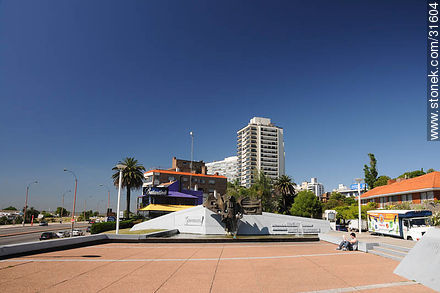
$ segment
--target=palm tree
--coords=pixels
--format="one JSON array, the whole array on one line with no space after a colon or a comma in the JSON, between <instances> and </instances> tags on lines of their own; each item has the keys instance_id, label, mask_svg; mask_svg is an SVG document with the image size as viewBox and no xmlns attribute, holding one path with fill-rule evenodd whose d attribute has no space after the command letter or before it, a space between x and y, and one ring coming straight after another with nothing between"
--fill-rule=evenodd
<instances>
[{"instance_id":1,"label":"palm tree","mask_svg":"<svg viewBox=\"0 0 440 293\"><path fill-rule=\"evenodd\" d=\"M143 177L144 179L143 172L147 169L142 165L138 164L138 161L132 157L128 157L121 161L117 164L122 164L127 167L122 171L122 188L126 188L127 215L127 218L129 218L130 210L130 197L132 188L136 189L140 189L143 184ZM116 171L112 176L113 181L115 186L118 187L119 181L119 170L116 166L111 169Z\"/></svg>"},{"instance_id":2,"label":"palm tree","mask_svg":"<svg viewBox=\"0 0 440 293\"><path fill-rule=\"evenodd\" d=\"M274 184L274 189L282 195L282 199L279 211L284 214L289 214L289 211L290 207L293 203L295 195L295 190L294 186L296 185L289 176L285 175L281 175L281 176L277 178Z\"/></svg>"}]
</instances>

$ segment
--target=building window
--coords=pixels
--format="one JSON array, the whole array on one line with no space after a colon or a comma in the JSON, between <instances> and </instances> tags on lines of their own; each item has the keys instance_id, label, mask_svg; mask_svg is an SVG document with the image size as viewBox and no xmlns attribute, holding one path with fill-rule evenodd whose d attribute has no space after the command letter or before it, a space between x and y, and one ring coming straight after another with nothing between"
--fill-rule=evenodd
<instances>
[{"instance_id":1,"label":"building window","mask_svg":"<svg viewBox=\"0 0 440 293\"><path fill-rule=\"evenodd\" d=\"M422 192L420 196L421 196L421 201L426 200L427 200L427 196L426 192Z\"/></svg>"},{"instance_id":2,"label":"building window","mask_svg":"<svg viewBox=\"0 0 440 293\"><path fill-rule=\"evenodd\" d=\"M210 181L209 179L209 184L215 184L215 180L211 179Z\"/></svg>"},{"instance_id":3,"label":"building window","mask_svg":"<svg viewBox=\"0 0 440 293\"><path fill-rule=\"evenodd\" d=\"M184 182L187 182L188 180L187 176L186 178L185 176L183 179Z\"/></svg>"},{"instance_id":4,"label":"building window","mask_svg":"<svg viewBox=\"0 0 440 293\"><path fill-rule=\"evenodd\" d=\"M406 202L407 200L407 194L406 196L405 194L401 196L401 200L402 202Z\"/></svg>"},{"instance_id":5,"label":"building window","mask_svg":"<svg viewBox=\"0 0 440 293\"><path fill-rule=\"evenodd\" d=\"M408 194L407 196L407 200L408 202L412 202L412 194Z\"/></svg>"},{"instance_id":6,"label":"building window","mask_svg":"<svg viewBox=\"0 0 440 293\"><path fill-rule=\"evenodd\" d=\"M434 200L434 192L433 191L429 191L428 193L427 191L427 200Z\"/></svg>"},{"instance_id":7,"label":"building window","mask_svg":"<svg viewBox=\"0 0 440 293\"><path fill-rule=\"evenodd\" d=\"M168 179L170 182L175 180L175 178L173 176L169 176Z\"/></svg>"}]
</instances>

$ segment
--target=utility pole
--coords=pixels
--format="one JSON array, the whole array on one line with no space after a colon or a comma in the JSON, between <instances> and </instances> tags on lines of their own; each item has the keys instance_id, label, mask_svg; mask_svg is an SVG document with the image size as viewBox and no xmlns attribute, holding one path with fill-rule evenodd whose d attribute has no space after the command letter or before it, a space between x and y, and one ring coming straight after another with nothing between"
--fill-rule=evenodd
<instances>
[{"instance_id":1,"label":"utility pole","mask_svg":"<svg viewBox=\"0 0 440 293\"><path fill-rule=\"evenodd\" d=\"M28 197L29 189L31 184L37 184L38 182L39 181L35 181L30 183L27 185L26 191L26 195L24 211L23 218L23 224L22 222L23 227L25 226L26 212L27 211Z\"/></svg>"},{"instance_id":2,"label":"utility pole","mask_svg":"<svg viewBox=\"0 0 440 293\"><path fill-rule=\"evenodd\" d=\"M363 233L362 232L362 225L361 208L361 186L362 178L356 178L355 181L357 182L358 186L358 220L358 224L359 234Z\"/></svg>"},{"instance_id":3,"label":"utility pole","mask_svg":"<svg viewBox=\"0 0 440 293\"><path fill-rule=\"evenodd\" d=\"M192 180L193 164L193 148L194 136L192 131L190 132L191 140L191 155L190 168L191 172L190 173L190 177L189 190L191 190L192 184Z\"/></svg>"}]
</instances>

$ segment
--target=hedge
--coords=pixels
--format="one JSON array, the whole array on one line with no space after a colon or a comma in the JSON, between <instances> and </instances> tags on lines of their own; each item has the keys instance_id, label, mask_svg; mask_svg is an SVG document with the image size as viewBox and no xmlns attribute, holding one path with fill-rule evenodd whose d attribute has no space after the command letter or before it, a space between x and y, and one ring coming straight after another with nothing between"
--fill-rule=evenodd
<instances>
[{"instance_id":1,"label":"hedge","mask_svg":"<svg viewBox=\"0 0 440 293\"><path fill-rule=\"evenodd\" d=\"M91 234L96 234L101 233L107 231L115 230L116 228L116 222L112 221L114 222L101 222L92 224L91 229ZM124 221L120 221L119 226L120 229L130 228L134 226L134 221L132 220L128 220Z\"/></svg>"}]
</instances>

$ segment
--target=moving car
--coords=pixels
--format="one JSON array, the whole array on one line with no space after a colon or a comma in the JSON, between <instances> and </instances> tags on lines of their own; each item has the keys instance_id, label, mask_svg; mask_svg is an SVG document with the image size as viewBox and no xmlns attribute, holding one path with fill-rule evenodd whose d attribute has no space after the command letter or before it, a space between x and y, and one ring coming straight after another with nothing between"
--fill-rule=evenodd
<instances>
[{"instance_id":1,"label":"moving car","mask_svg":"<svg viewBox=\"0 0 440 293\"><path fill-rule=\"evenodd\" d=\"M56 235L60 238L69 237L70 233L67 231L59 231L55 233L58 234Z\"/></svg>"},{"instance_id":2,"label":"moving car","mask_svg":"<svg viewBox=\"0 0 440 293\"><path fill-rule=\"evenodd\" d=\"M82 236L83 235L83 231L75 229L74 231L73 229L73 236Z\"/></svg>"},{"instance_id":3,"label":"moving car","mask_svg":"<svg viewBox=\"0 0 440 293\"><path fill-rule=\"evenodd\" d=\"M40 237L39 239L42 240L46 240L59 238L57 234L53 232L43 232Z\"/></svg>"},{"instance_id":4,"label":"moving car","mask_svg":"<svg viewBox=\"0 0 440 293\"><path fill-rule=\"evenodd\" d=\"M48 226L48 223L44 221L43 221L39 223L39 226Z\"/></svg>"}]
</instances>

